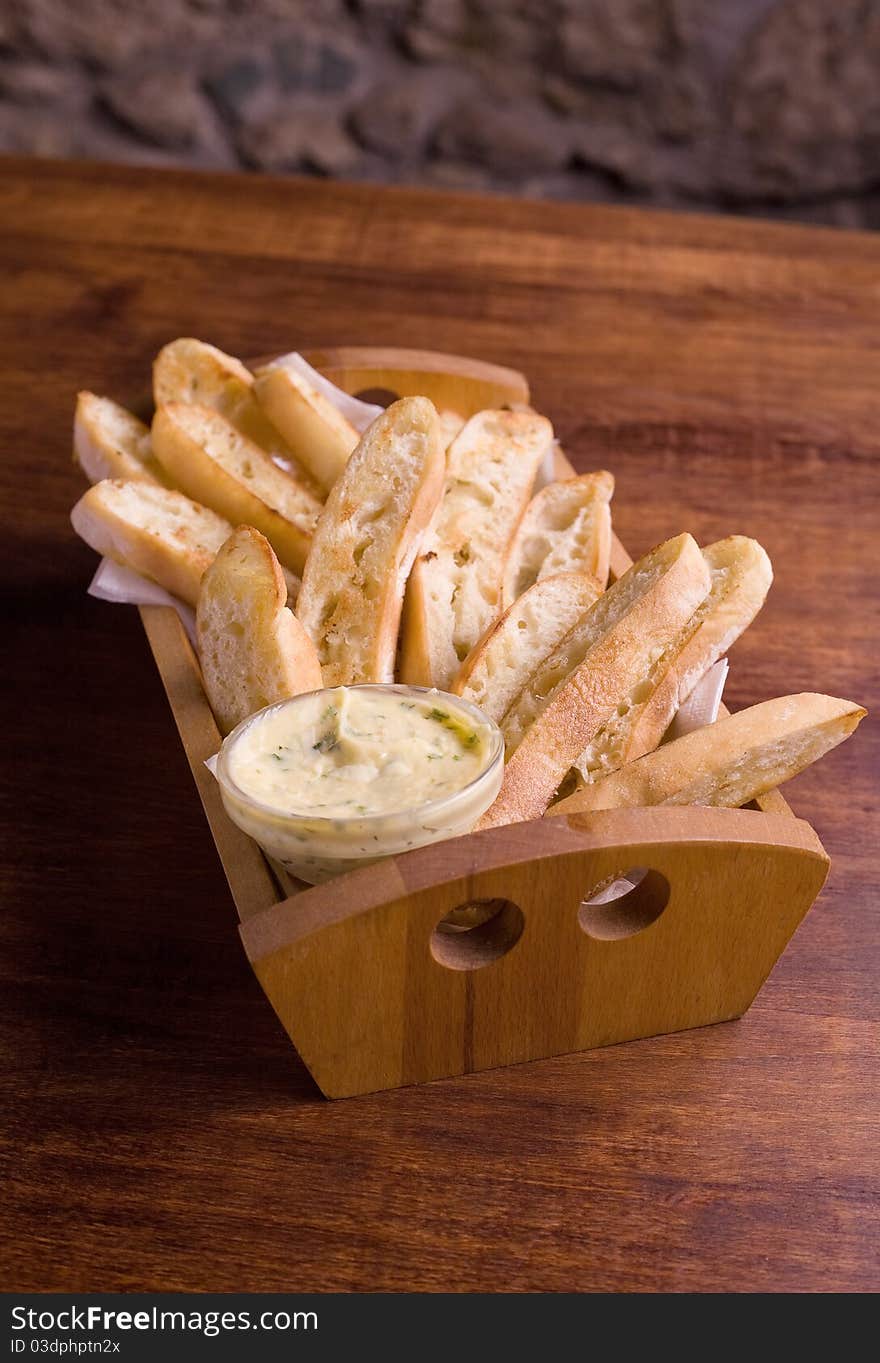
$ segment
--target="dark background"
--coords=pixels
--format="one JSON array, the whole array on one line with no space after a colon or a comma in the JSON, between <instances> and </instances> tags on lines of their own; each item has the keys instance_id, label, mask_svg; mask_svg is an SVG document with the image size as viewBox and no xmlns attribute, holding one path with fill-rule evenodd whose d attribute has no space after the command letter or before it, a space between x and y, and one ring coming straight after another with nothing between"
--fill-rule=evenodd
<instances>
[{"instance_id":1,"label":"dark background","mask_svg":"<svg viewBox=\"0 0 880 1363\"><path fill-rule=\"evenodd\" d=\"M653 204L869 228L880 226L880 0L150 0L2 0L0 7L0 150L149 163L307 173L351 179L505 191L531 196Z\"/></svg>"}]
</instances>

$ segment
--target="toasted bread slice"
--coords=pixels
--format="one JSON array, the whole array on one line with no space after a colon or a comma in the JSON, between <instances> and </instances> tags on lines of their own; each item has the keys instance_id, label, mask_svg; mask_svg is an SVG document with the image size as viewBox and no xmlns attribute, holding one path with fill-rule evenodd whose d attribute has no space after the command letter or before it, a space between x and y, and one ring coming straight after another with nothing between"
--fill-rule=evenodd
<instances>
[{"instance_id":1,"label":"toasted bread slice","mask_svg":"<svg viewBox=\"0 0 880 1363\"><path fill-rule=\"evenodd\" d=\"M437 413L429 399L411 396L393 403L366 431L331 492L316 529L297 605L298 616L316 645L326 685L392 681L403 594L411 566L442 492L444 460L438 433Z\"/></svg>"},{"instance_id":2,"label":"toasted bread slice","mask_svg":"<svg viewBox=\"0 0 880 1363\"><path fill-rule=\"evenodd\" d=\"M465 660L449 689L478 705L490 718L499 722L533 674L597 600L602 590L596 580L582 573L563 573L543 578L522 594L490 628Z\"/></svg>"},{"instance_id":3,"label":"toasted bread slice","mask_svg":"<svg viewBox=\"0 0 880 1363\"><path fill-rule=\"evenodd\" d=\"M360 438L357 430L323 393L303 374L281 363L276 363L255 371L254 394L264 412L284 438L285 442L326 493L333 487Z\"/></svg>"},{"instance_id":4,"label":"toasted bread slice","mask_svg":"<svg viewBox=\"0 0 880 1363\"><path fill-rule=\"evenodd\" d=\"M704 558L691 535L684 534L659 546L630 568L594 605L534 674L501 721L508 758L500 795L477 827L485 827L537 817L543 813L572 764L621 705L631 704L654 658L662 655L710 589L710 575Z\"/></svg>"},{"instance_id":5,"label":"toasted bread slice","mask_svg":"<svg viewBox=\"0 0 880 1363\"><path fill-rule=\"evenodd\" d=\"M321 670L313 643L287 605L287 588L280 565L267 539L251 526L241 526L225 541L202 578L196 616L197 644L206 694L222 734L228 733L245 718L270 704L322 686Z\"/></svg>"},{"instance_id":6,"label":"toasted bread slice","mask_svg":"<svg viewBox=\"0 0 880 1363\"><path fill-rule=\"evenodd\" d=\"M148 481L167 485L166 475L152 454L149 428L133 414L112 400L87 391L78 393L74 422L73 451L75 461L81 468L90 482L95 483L108 478L129 481Z\"/></svg>"},{"instance_id":7,"label":"toasted bread slice","mask_svg":"<svg viewBox=\"0 0 880 1363\"><path fill-rule=\"evenodd\" d=\"M233 527L213 511L190 500L185 494L147 481L104 480L89 488L72 510L71 521L75 530L96 552L143 575L191 606L197 603L202 576Z\"/></svg>"},{"instance_id":8,"label":"toasted bread slice","mask_svg":"<svg viewBox=\"0 0 880 1363\"><path fill-rule=\"evenodd\" d=\"M236 358L211 345L191 337L181 337L164 345L153 362L153 396L156 407L172 402L186 401L215 408L231 419L232 412L251 395L253 377L248 368Z\"/></svg>"},{"instance_id":9,"label":"toasted bread slice","mask_svg":"<svg viewBox=\"0 0 880 1363\"><path fill-rule=\"evenodd\" d=\"M169 477L192 498L212 507L233 523L252 524L267 537L281 562L301 574L321 507L317 499L275 465L271 457L215 410L194 403L172 402L158 408L152 425L153 450Z\"/></svg>"},{"instance_id":10,"label":"toasted bread slice","mask_svg":"<svg viewBox=\"0 0 880 1363\"><path fill-rule=\"evenodd\" d=\"M211 345L193 338L183 337L172 341L162 348L153 364L153 394L156 408L175 402L186 402L212 408L225 418L248 439L265 451L273 461L306 489L318 501L323 501L323 491L255 398L254 375L236 358Z\"/></svg>"},{"instance_id":11,"label":"toasted bread slice","mask_svg":"<svg viewBox=\"0 0 880 1363\"><path fill-rule=\"evenodd\" d=\"M632 806L689 805L740 807L782 784L850 735L867 712L855 703L818 694L804 693L770 700L728 716L666 744L555 804L549 812L552 816Z\"/></svg>"},{"instance_id":12,"label":"toasted bread slice","mask_svg":"<svg viewBox=\"0 0 880 1363\"><path fill-rule=\"evenodd\" d=\"M707 547L703 552L710 574L711 586L707 595L661 656L651 659L643 680L626 703L620 707L574 764L580 784L594 781L657 747L679 708L703 675L726 651L752 621L762 605L772 581L772 569L767 554L755 540L734 535Z\"/></svg>"},{"instance_id":13,"label":"toasted bread slice","mask_svg":"<svg viewBox=\"0 0 880 1363\"><path fill-rule=\"evenodd\" d=\"M449 447L443 498L412 573L407 593L401 662L402 680L447 689L466 657L501 612L502 574L508 548L530 496L536 472L554 436L550 422L534 413L489 410L473 415Z\"/></svg>"},{"instance_id":14,"label":"toasted bread slice","mask_svg":"<svg viewBox=\"0 0 880 1363\"><path fill-rule=\"evenodd\" d=\"M604 590L608 577L611 540L611 520L609 504L614 490L614 478L606 470L548 484L530 502L511 543L504 571L503 602L505 608L542 578L564 572L583 572L596 579Z\"/></svg>"}]
</instances>

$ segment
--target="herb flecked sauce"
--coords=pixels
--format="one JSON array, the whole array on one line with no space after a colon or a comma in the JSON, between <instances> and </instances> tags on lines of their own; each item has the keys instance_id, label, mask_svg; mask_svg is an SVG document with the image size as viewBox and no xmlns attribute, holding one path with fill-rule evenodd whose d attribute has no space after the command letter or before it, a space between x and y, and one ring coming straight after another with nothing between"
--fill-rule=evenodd
<instances>
[{"instance_id":1,"label":"herb flecked sauce","mask_svg":"<svg viewBox=\"0 0 880 1363\"><path fill-rule=\"evenodd\" d=\"M242 733L229 755L229 775L242 792L280 812L334 819L356 818L397 811L452 795L474 780L486 765L488 732L441 697L403 698L382 692L341 687L303 698L299 704L270 713Z\"/></svg>"}]
</instances>

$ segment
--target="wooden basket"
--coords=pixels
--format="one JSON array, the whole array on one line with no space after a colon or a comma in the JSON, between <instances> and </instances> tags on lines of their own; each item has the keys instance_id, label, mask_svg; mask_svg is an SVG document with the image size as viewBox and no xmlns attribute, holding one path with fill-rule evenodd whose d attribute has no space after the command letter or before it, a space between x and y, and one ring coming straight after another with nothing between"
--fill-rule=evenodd
<instances>
[{"instance_id":1,"label":"wooden basket","mask_svg":"<svg viewBox=\"0 0 880 1363\"><path fill-rule=\"evenodd\" d=\"M822 887L830 863L815 833L774 791L748 810L661 807L559 817L497 828L412 851L312 888L299 887L229 820L205 763L222 741L202 689L198 663L174 609L144 606L139 609L239 913L241 939L258 979L305 1064L326 1097L345 1097L727 1020L745 1012ZM528 383L514 371L462 358L418 351L347 348L305 353L334 383L352 393L422 394L467 416L487 406L528 402ZM443 923L454 907L486 903L489 920L465 933ZM597 890L636 868L630 893L603 904ZM611 574L618 577L632 562L615 538ZM560 452L557 473L569 477L575 471Z\"/></svg>"}]
</instances>

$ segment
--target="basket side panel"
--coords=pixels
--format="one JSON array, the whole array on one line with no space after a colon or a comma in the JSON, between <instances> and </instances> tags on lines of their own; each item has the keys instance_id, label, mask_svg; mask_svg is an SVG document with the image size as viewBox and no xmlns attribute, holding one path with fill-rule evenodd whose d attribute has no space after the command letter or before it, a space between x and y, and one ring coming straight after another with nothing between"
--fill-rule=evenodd
<instances>
[{"instance_id":1,"label":"basket side panel","mask_svg":"<svg viewBox=\"0 0 880 1363\"><path fill-rule=\"evenodd\" d=\"M529 399L528 383L522 374L510 369L465 357L402 349L345 348L305 352L305 358L338 386L353 394L376 389L384 390L399 396L427 396L440 408L448 408L468 417L481 410L516 403L527 403Z\"/></svg>"},{"instance_id":2,"label":"basket side panel","mask_svg":"<svg viewBox=\"0 0 880 1363\"><path fill-rule=\"evenodd\" d=\"M688 1028L735 1017L747 1009L821 887L828 866L822 850L739 838L616 842L599 845L585 833L582 849L474 868L472 838L447 845L448 856L465 858L461 875L401 896L362 912L334 913L252 961L265 991L324 1093L340 1097ZM523 922L509 949L489 959L482 949L492 946L490 922L477 951L453 965L437 949L436 927L452 910L475 902L511 905ZM601 916L584 928L581 902L599 886L635 866L651 868L656 884L667 886L666 897L650 923L620 917L607 933Z\"/></svg>"}]
</instances>

